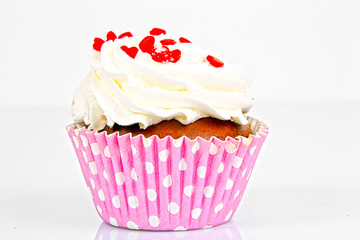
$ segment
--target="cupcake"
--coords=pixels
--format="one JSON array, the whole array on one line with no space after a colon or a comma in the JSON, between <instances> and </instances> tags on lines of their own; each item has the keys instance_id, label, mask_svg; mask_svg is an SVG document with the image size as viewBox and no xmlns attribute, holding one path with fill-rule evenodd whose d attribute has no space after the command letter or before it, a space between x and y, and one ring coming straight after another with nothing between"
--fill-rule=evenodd
<instances>
[{"instance_id":1,"label":"cupcake","mask_svg":"<svg viewBox=\"0 0 360 240\"><path fill-rule=\"evenodd\" d=\"M82 81L74 96L72 111L74 122L66 128L74 147L87 185L90 189L95 207L99 215L106 223L124 228L150 230L187 230L215 226L228 221L235 212L241 200L258 154L268 132L267 125L253 118L245 115L251 108L253 99L247 95L250 80L240 67L222 61L216 52L203 49L183 36L172 37L164 29L154 28L146 35L139 36L128 32L118 35L110 31L106 36L106 40L95 38L90 58L91 70Z\"/></svg>"}]
</instances>

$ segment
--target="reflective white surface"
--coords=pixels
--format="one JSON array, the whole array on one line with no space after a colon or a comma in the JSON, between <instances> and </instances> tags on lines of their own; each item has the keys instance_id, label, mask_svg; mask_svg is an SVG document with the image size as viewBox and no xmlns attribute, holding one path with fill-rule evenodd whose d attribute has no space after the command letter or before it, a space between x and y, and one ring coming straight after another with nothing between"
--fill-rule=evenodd
<instances>
[{"instance_id":1,"label":"reflective white surface","mask_svg":"<svg viewBox=\"0 0 360 240\"><path fill-rule=\"evenodd\" d=\"M360 135L360 103L338 103L282 104L256 104L253 115L265 121L270 127L270 134L260 154L243 199L233 219L228 223L209 229L180 232L160 232L136 231L112 227L102 222L93 206L73 150L64 128L71 120L68 107L36 107L0 108L1 116L0 123L2 127L0 142L1 158L0 191L0 239L158 239L239 239L243 240L264 239L360 239L360 233L357 229L360 224L360 152L358 135Z\"/></svg>"},{"instance_id":2,"label":"reflective white surface","mask_svg":"<svg viewBox=\"0 0 360 240\"><path fill-rule=\"evenodd\" d=\"M105 223L101 224L95 237L96 240L102 240L109 239L114 240L118 239L145 240L158 240L181 239L187 239L192 240L207 239L211 240L213 239L232 240L230 239L242 240L242 238L235 222L234 221L230 221L226 223L218 226L214 228L209 228L200 230L184 231L166 231L162 232L150 231L139 231L131 230L120 228L113 227Z\"/></svg>"}]
</instances>

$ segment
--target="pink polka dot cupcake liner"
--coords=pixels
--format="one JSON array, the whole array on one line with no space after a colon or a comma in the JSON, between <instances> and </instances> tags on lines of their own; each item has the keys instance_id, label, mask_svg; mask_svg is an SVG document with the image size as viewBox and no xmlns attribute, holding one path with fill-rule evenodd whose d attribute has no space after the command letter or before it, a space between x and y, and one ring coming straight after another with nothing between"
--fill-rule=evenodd
<instances>
[{"instance_id":1,"label":"pink polka dot cupcake liner","mask_svg":"<svg viewBox=\"0 0 360 240\"><path fill-rule=\"evenodd\" d=\"M169 136L160 139L156 136L145 138L142 134L134 137L129 134L119 136L116 132L109 135L103 132L92 131L73 125L66 128L75 150L87 185L90 189L95 207L100 217L107 223L112 225L131 229L154 230L185 230L205 228L218 225L227 222L234 214L241 200L259 152L268 134L268 127L263 123L248 116L253 134L248 137L228 138L223 142L214 136L208 141L198 137L194 141L186 137L175 139Z\"/></svg>"}]
</instances>

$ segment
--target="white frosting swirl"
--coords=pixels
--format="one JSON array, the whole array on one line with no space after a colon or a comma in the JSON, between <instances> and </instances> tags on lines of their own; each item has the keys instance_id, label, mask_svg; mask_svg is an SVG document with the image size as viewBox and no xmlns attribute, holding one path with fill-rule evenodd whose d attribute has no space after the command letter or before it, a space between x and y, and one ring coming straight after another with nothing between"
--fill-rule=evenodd
<instances>
[{"instance_id":1,"label":"white frosting swirl","mask_svg":"<svg viewBox=\"0 0 360 240\"><path fill-rule=\"evenodd\" d=\"M175 63L159 63L154 61L148 53L143 53L140 48L134 60L128 56L120 47L124 45L128 47L137 46L143 38L131 37L126 37L112 41L106 41L101 48L101 52L93 51L91 55L91 70L83 80L74 97L72 111L75 122L89 124L91 129L101 130L107 125L111 127L116 123L125 126L138 123L142 129L165 120L175 119L184 124L189 124L201 118L212 117L223 120L231 120L240 124L248 124L243 114L250 109L253 101L247 94L250 83L249 79L240 67L225 62L224 67L216 68L210 65L206 60L207 55L219 56L207 50L202 49L194 43L178 43L168 46L170 50L179 49L182 53L179 61ZM155 47L161 47L160 40L171 37L165 35L155 36Z\"/></svg>"}]
</instances>

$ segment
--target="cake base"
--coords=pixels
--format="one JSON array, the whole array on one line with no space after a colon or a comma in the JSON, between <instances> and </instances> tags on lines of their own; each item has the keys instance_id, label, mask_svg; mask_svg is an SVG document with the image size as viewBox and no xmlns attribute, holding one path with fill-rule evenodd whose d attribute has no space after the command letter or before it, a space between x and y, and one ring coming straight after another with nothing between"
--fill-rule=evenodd
<instances>
[{"instance_id":1,"label":"cake base","mask_svg":"<svg viewBox=\"0 0 360 240\"><path fill-rule=\"evenodd\" d=\"M227 136L234 138L239 136L248 137L252 133L250 125L241 125L234 123L230 121L225 121L212 118L204 118L196 121L190 124L186 125L181 124L179 121L175 120L163 121L155 125L153 125L145 129L140 129L138 124L129 126L123 126L115 125L111 128L107 127L102 131L106 131L109 134L116 132L120 135L124 135L128 133L132 133L132 136L143 135L147 138L156 135L161 139L167 137L165 136L170 136L175 139L185 136L192 140L193 140L197 137L201 137L206 140L210 140L211 137L216 137L221 140L225 140Z\"/></svg>"}]
</instances>

